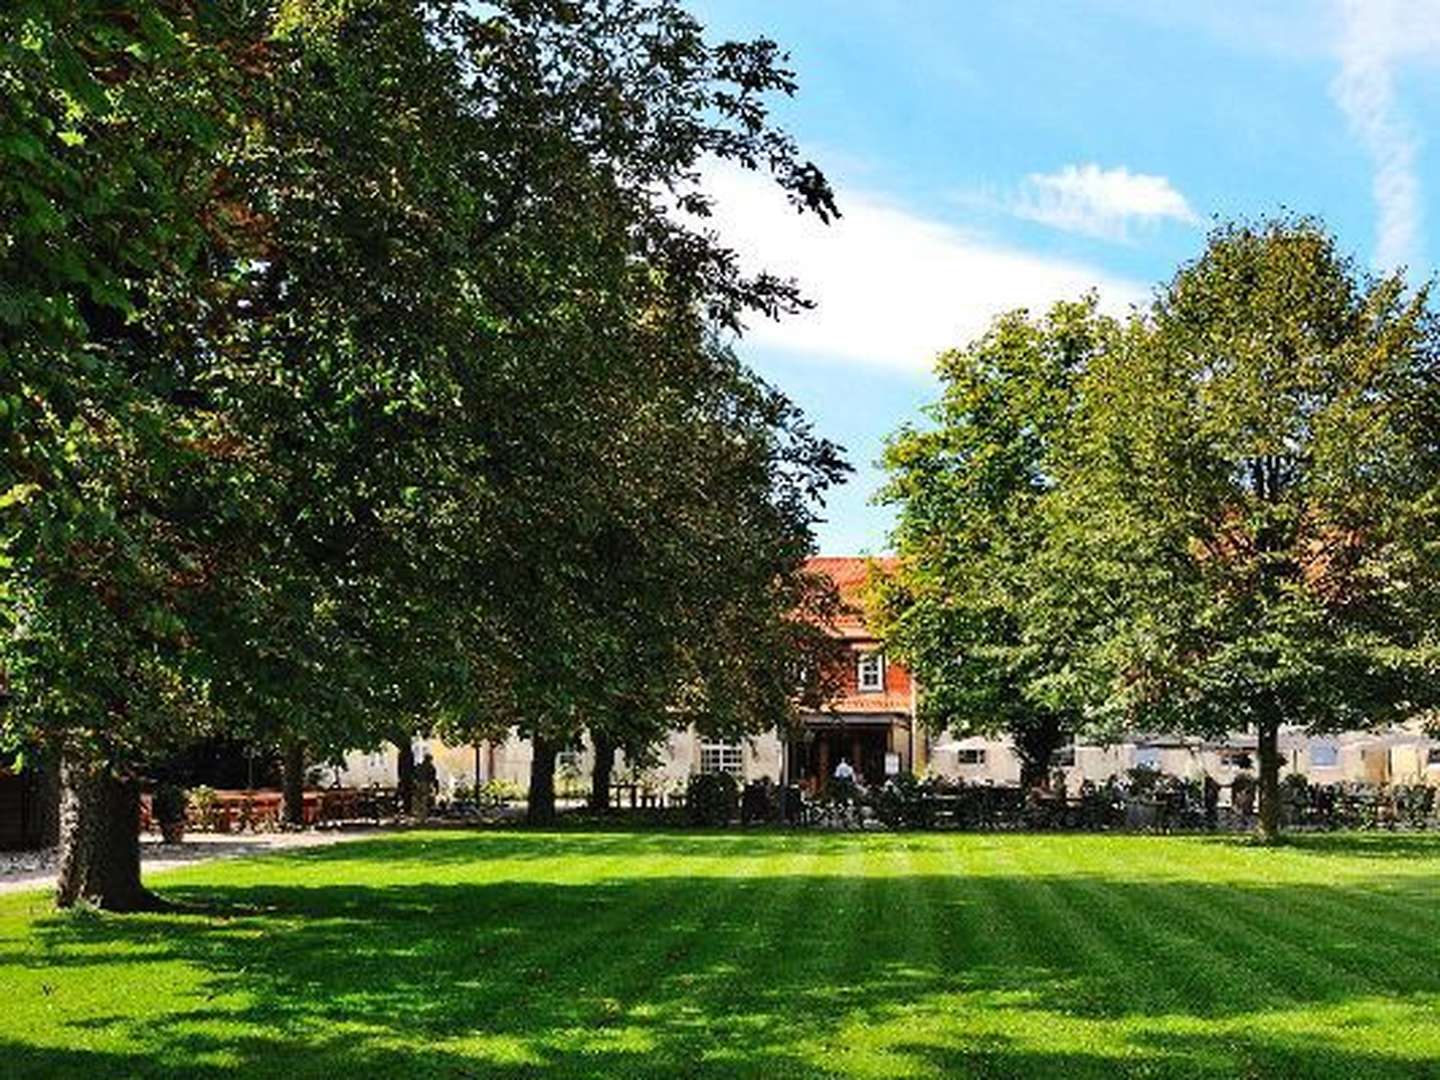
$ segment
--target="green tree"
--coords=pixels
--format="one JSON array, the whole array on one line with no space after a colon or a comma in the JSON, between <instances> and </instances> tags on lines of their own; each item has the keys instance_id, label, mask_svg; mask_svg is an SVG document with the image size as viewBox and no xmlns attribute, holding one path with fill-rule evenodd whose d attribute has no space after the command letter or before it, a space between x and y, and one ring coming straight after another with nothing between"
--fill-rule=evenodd
<instances>
[{"instance_id":1,"label":"green tree","mask_svg":"<svg viewBox=\"0 0 1440 1080\"><path fill-rule=\"evenodd\" d=\"M1126 724L1213 734L1248 727L1259 736L1261 836L1273 840L1279 828L1279 733L1287 724L1318 731L1368 727L1413 716L1436 705L1437 518L1440 490L1440 352L1428 286L1410 292L1398 274L1370 280L1337 252L1333 238L1311 219L1281 219L1217 228L1201 258L1179 270L1152 310L1085 369L1074 453L1059 476L1050 548L1057 608L1088 612L1088 699L1095 710Z\"/></svg>"},{"instance_id":2,"label":"green tree","mask_svg":"<svg viewBox=\"0 0 1440 1080\"><path fill-rule=\"evenodd\" d=\"M526 166L498 188L509 193L471 278L482 324L505 332L485 339L487 371L477 377L476 426L488 434L477 468L492 495L483 554L465 564L477 598L469 641L492 708L514 718L535 749L530 815L541 822L552 812L554 754L587 731L639 746L684 690L694 691L697 663L717 630L700 624L701 596L736 596L739 552L761 553L769 591L761 622L788 614L775 601L791 589L810 536L814 500L843 470L836 448L812 436L792 406L706 342L714 332L738 332L747 314L778 315L801 305L795 285L764 275L748 279L714 236L679 221L673 203L702 216L708 211L697 169L707 155L766 169L798 205L828 218L835 210L825 179L768 118L766 97L795 89L778 51L770 41L709 43L697 22L674 2L634 2L554 11L517 3L481 20L456 11L432 38L454 42L481 114L509 119L485 160ZM723 513L729 512L730 557L714 560ZM585 111L604 104L603 123Z\"/></svg>"},{"instance_id":3,"label":"green tree","mask_svg":"<svg viewBox=\"0 0 1440 1080\"><path fill-rule=\"evenodd\" d=\"M240 82L234 57L214 43L222 17L160 2L113 5L35 1L6 6L0 23L0 398L4 436L0 497L5 559L1 600L4 670L12 697L0 727L4 739L62 755L62 851L59 893L64 904L86 895L116 907L141 907L148 899L139 882L134 764L143 748L184 728L201 731L213 717L187 617L210 574L210 556L229 547L243 512L249 466L235 454L230 417L201 406L187 390L202 360L190 350L176 352L177 298L197 296L208 275L205 254L222 244L214 168Z\"/></svg>"},{"instance_id":4,"label":"green tree","mask_svg":"<svg viewBox=\"0 0 1440 1080\"><path fill-rule=\"evenodd\" d=\"M900 508L894 539L899 558L892 572L873 574L868 599L872 622L891 654L904 661L918 679L920 717L931 726L965 735L1010 736L1021 760L1023 786L1048 785L1053 753L1083 725L1083 711L1063 687L1074 659L1069 640L1049 610L1048 568L1042 559L1049 525L1046 510L1067 445L1066 436L1077 405L1079 381L1091 360L1117 336L1114 323L1098 314L1093 300L1058 305L1042 318L1019 311L998 318L986 334L966 348L941 354L936 367L944 388L942 399L928 410L929 427L906 427L889 440L883 461L890 475L880 497Z\"/></svg>"},{"instance_id":5,"label":"green tree","mask_svg":"<svg viewBox=\"0 0 1440 1080\"><path fill-rule=\"evenodd\" d=\"M764 100L794 81L771 42L708 44L696 22L669 0L598 5L289 1L274 9L249 4L104 6L33 2L5 14L6 739L61 747L69 764L62 901L137 908L149 901L139 882L133 781L163 748L211 732L304 746L317 758L400 731L512 721L553 749L583 731L588 719L619 715L615 676L639 652L669 657L698 641L677 553L715 522L645 495L656 455L634 447L666 435L672 445L744 443L745 455L714 456L713 470L745 468L747 500L732 511L769 545L772 600L790 590L809 501L839 472L838 458L778 395L760 393L733 361L700 346L711 329L738 331L747 312L776 315L801 304L794 284L741 272L716 238L678 222L672 202L704 215L697 165L708 154L766 168L797 203L826 216L834 211L825 178L768 122ZM725 476L705 469L703 456L689 474L701 492ZM626 558L642 552L661 568L641 574Z\"/></svg>"}]
</instances>

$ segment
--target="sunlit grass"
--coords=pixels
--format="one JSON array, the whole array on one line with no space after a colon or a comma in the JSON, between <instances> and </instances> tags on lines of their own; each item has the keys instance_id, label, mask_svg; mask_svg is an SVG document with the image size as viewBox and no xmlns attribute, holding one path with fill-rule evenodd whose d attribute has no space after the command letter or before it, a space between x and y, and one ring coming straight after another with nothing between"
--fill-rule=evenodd
<instances>
[{"instance_id":1,"label":"sunlit grass","mask_svg":"<svg viewBox=\"0 0 1440 1080\"><path fill-rule=\"evenodd\" d=\"M1269 850L1227 840L1098 836L536 833L418 833L175 871L152 884L197 912L137 917L54 916L38 894L0 900L0 1076L112 1076L857 1075L1142 1075L1407 1076L1440 1074L1440 837L1334 835Z\"/></svg>"}]
</instances>

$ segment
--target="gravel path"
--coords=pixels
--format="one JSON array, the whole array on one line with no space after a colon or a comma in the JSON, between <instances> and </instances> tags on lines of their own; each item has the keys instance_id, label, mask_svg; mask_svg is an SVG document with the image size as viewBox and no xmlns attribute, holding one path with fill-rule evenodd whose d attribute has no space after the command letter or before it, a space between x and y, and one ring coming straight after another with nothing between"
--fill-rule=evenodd
<instances>
[{"instance_id":1,"label":"gravel path","mask_svg":"<svg viewBox=\"0 0 1440 1080\"><path fill-rule=\"evenodd\" d=\"M191 834L180 844L165 844L155 835L141 836L142 867L145 874L208 860L239 857L272 851L328 845L374 835L382 830L374 827L337 830L265 833L240 836L219 834ZM55 849L29 852L0 852L0 894L54 886Z\"/></svg>"}]
</instances>

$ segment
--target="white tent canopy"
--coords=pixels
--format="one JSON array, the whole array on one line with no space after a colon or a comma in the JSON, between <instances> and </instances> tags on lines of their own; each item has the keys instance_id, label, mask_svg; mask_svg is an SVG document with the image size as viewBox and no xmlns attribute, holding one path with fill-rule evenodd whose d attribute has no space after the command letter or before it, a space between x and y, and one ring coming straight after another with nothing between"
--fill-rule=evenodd
<instances>
[{"instance_id":1,"label":"white tent canopy","mask_svg":"<svg viewBox=\"0 0 1440 1080\"><path fill-rule=\"evenodd\" d=\"M951 753L966 750L986 749L991 741L982 736L974 736L958 739L947 732L939 741L932 745L931 752Z\"/></svg>"}]
</instances>

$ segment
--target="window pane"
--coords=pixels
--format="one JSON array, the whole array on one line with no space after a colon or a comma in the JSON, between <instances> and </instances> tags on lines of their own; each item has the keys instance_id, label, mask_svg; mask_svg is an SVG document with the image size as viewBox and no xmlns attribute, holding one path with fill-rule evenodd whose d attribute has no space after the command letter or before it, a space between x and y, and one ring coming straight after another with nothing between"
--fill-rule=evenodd
<instances>
[{"instance_id":1,"label":"window pane","mask_svg":"<svg viewBox=\"0 0 1440 1080\"><path fill-rule=\"evenodd\" d=\"M877 691L883 689L883 662L879 651L871 651L860 654L857 661L858 669L858 686L861 691Z\"/></svg>"},{"instance_id":2,"label":"window pane","mask_svg":"<svg viewBox=\"0 0 1440 1080\"><path fill-rule=\"evenodd\" d=\"M1315 767L1332 767L1338 764L1338 745L1331 743L1312 743L1309 752L1310 766Z\"/></svg>"},{"instance_id":3,"label":"window pane","mask_svg":"<svg viewBox=\"0 0 1440 1080\"><path fill-rule=\"evenodd\" d=\"M740 744L712 743L702 743L701 752L701 773L710 773L726 772L739 776L743 771L743 751Z\"/></svg>"}]
</instances>

